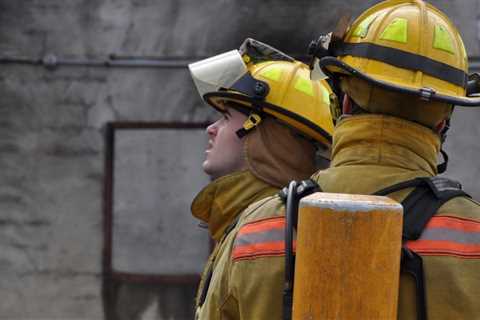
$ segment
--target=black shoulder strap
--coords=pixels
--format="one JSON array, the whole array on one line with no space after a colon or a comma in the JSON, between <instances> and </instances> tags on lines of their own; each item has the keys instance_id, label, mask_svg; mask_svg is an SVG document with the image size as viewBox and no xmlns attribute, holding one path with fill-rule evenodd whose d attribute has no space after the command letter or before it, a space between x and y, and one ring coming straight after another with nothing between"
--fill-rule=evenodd
<instances>
[{"instance_id":1,"label":"black shoulder strap","mask_svg":"<svg viewBox=\"0 0 480 320\"><path fill-rule=\"evenodd\" d=\"M417 240L428 222L431 218L444 203L453 198L462 196L471 197L461 189L461 184L453 180L442 177L421 177L399 183L376 192L375 195L387 195L394 192L411 187L415 188L401 203L404 209L404 217L402 238L404 242L410 240ZM422 258L414 252L403 246L401 260L401 271L407 273L414 277L416 285L417 320L427 320L426 303L423 264Z\"/></svg>"},{"instance_id":2,"label":"black shoulder strap","mask_svg":"<svg viewBox=\"0 0 480 320\"><path fill-rule=\"evenodd\" d=\"M427 318L425 282L424 279L423 262L421 256L409 249L405 246L403 246L401 252L401 272L406 273L413 277L415 284L416 291L415 295L416 303L417 316L417 320L426 320Z\"/></svg>"},{"instance_id":3,"label":"black shoulder strap","mask_svg":"<svg viewBox=\"0 0 480 320\"><path fill-rule=\"evenodd\" d=\"M285 204L285 217L286 221L285 236L285 284L283 296L283 320L290 320L292 317L293 293L293 286L295 263L293 252L293 229L297 227L298 219L298 206L301 199L302 198L315 192L320 192L321 190L318 184L314 181L309 179L299 182L295 181L291 181L288 186L280 191L279 195Z\"/></svg>"},{"instance_id":4,"label":"black shoulder strap","mask_svg":"<svg viewBox=\"0 0 480 320\"><path fill-rule=\"evenodd\" d=\"M443 177L420 177L414 179L399 183L376 192L375 195L386 195L407 188L413 187L415 188L401 203L404 209L403 236L403 241L411 240L415 240L419 238L423 230L430 219L444 203L453 198L463 196L470 197L466 192L462 190L459 182Z\"/></svg>"}]
</instances>

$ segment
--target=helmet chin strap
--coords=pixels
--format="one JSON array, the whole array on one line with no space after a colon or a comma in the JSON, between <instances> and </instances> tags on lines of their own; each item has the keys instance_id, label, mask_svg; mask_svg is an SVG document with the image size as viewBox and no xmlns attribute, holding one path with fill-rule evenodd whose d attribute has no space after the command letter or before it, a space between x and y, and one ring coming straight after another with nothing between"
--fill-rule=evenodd
<instances>
[{"instance_id":1,"label":"helmet chin strap","mask_svg":"<svg viewBox=\"0 0 480 320\"><path fill-rule=\"evenodd\" d=\"M444 120L436 127L440 136L441 142L441 147L440 151L442 155L444 162L438 165L437 166L437 171L439 174L443 173L447 170L448 162L449 158L447 153L443 150L443 145L446 139L447 135L447 131L449 130L450 126L450 118L448 118Z\"/></svg>"},{"instance_id":2,"label":"helmet chin strap","mask_svg":"<svg viewBox=\"0 0 480 320\"><path fill-rule=\"evenodd\" d=\"M262 119L262 118L258 113L252 112L251 112L248 117L246 121L243 124L242 128L241 128L236 131L236 135L237 135L239 139L241 139L254 129L261 123Z\"/></svg>"},{"instance_id":3,"label":"helmet chin strap","mask_svg":"<svg viewBox=\"0 0 480 320\"><path fill-rule=\"evenodd\" d=\"M232 89L243 93L252 98L251 105L253 111L251 111L243 125L240 129L236 131L236 135L241 139L249 132L261 123L262 119L262 107L261 103L265 100L270 90L269 84L265 82L252 77L250 73L246 73L245 75L232 85Z\"/></svg>"}]
</instances>

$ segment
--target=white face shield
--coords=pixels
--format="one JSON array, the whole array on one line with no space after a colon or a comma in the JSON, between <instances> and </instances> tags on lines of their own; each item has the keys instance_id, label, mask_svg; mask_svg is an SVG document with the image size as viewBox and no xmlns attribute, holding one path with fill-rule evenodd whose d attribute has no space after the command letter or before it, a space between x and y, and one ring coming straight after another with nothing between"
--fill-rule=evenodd
<instances>
[{"instance_id":1,"label":"white face shield","mask_svg":"<svg viewBox=\"0 0 480 320\"><path fill-rule=\"evenodd\" d=\"M248 72L247 66L242 58L246 58L247 63L257 63L265 61L289 61L294 62L293 58L278 50L262 42L247 37L238 50L234 50L205 59L188 65L190 72L200 96L203 98L206 93L218 91L221 88L229 89L238 80Z\"/></svg>"},{"instance_id":2,"label":"white face shield","mask_svg":"<svg viewBox=\"0 0 480 320\"><path fill-rule=\"evenodd\" d=\"M239 79L248 72L247 67L242 58L238 50L233 50L228 52L211 57L188 65L192 77L199 93L202 98L207 93L217 91L221 88L229 88Z\"/></svg>"},{"instance_id":3,"label":"white face shield","mask_svg":"<svg viewBox=\"0 0 480 320\"><path fill-rule=\"evenodd\" d=\"M320 80L324 80L328 78L328 76L324 74L324 73L321 69L319 63L320 58L315 57L314 60L313 64L313 68L310 73L310 79L314 81Z\"/></svg>"}]
</instances>

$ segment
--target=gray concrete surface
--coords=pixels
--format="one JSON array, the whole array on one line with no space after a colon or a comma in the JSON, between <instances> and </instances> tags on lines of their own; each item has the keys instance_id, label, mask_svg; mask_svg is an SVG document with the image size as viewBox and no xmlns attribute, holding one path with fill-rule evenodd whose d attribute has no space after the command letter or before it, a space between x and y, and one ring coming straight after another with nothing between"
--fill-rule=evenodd
<instances>
[{"instance_id":1,"label":"gray concrete surface","mask_svg":"<svg viewBox=\"0 0 480 320\"><path fill-rule=\"evenodd\" d=\"M186 69L113 69L85 67L61 67L52 72L40 66L0 64L0 217L0 319L103 319L101 296L102 196L104 144L104 124L108 121L203 121L212 117L212 113L198 100ZM301 54L310 40L333 26L340 12L350 9L356 14L376 1L300 0L295 1L217 0L205 1L183 0L0 0L0 56L40 58L51 52L62 58L80 59L90 58L103 59L111 53L140 56L171 57L199 57L211 55L237 47L245 37L253 37L269 43L291 54ZM462 180L468 191L480 199L480 170L476 160L480 157L478 139L480 114L474 110L458 110L454 116L447 146L451 159L449 175ZM480 55L478 24L479 0L431 1L451 16L463 34L467 48L472 56ZM143 317L159 318L154 305Z\"/></svg>"}]
</instances>

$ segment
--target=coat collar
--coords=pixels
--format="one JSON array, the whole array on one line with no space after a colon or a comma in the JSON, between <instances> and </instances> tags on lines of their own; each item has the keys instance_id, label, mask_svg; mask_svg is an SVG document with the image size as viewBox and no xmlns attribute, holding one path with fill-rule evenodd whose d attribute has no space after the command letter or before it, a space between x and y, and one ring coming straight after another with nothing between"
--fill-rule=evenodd
<instances>
[{"instance_id":1,"label":"coat collar","mask_svg":"<svg viewBox=\"0 0 480 320\"><path fill-rule=\"evenodd\" d=\"M430 129L418 124L398 118L384 115L360 115L345 118L340 121L335 129L332 154L332 167L337 167L353 165L375 165L395 167L413 171L424 171L426 175L432 176L437 174L437 158L440 148L440 137Z\"/></svg>"},{"instance_id":2,"label":"coat collar","mask_svg":"<svg viewBox=\"0 0 480 320\"><path fill-rule=\"evenodd\" d=\"M217 241L221 238L225 230L246 207L252 203L274 194L280 189L273 187L254 176L249 170L237 172L218 178L205 187L195 198L192 203L191 208L192 215L208 224L209 231L213 239Z\"/></svg>"}]
</instances>

